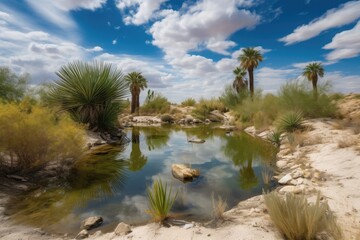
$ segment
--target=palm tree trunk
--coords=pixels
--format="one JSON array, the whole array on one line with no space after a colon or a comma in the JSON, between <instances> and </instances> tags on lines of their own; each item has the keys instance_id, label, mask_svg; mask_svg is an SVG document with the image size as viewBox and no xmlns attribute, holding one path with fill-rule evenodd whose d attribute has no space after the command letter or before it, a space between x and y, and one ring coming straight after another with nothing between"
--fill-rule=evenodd
<instances>
[{"instance_id":1,"label":"palm tree trunk","mask_svg":"<svg viewBox=\"0 0 360 240\"><path fill-rule=\"evenodd\" d=\"M253 68L249 68L248 71L249 75L250 87L250 91L251 97L253 100L254 92L254 81Z\"/></svg>"},{"instance_id":2,"label":"palm tree trunk","mask_svg":"<svg viewBox=\"0 0 360 240\"><path fill-rule=\"evenodd\" d=\"M137 113L138 115L139 113L139 98L140 92L137 92L136 96L136 100L135 105L136 103L135 110Z\"/></svg>"},{"instance_id":3,"label":"palm tree trunk","mask_svg":"<svg viewBox=\"0 0 360 240\"><path fill-rule=\"evenodd\" d=\"M313 94L315 99L315 101L318 97L317 82L317 77L316 77L312 79L313 90Z\"/></svg>"},{"instance_id":4,"label":"palm tree trunk","mask_svg":"<svg viewBox=\"0 0 360 240\"><path fill-rule=\"evenodd\" d=\"M131 108L131 113L134 113L135 112L136 104L135 106L136 102L135 104L136 99L136 95L133 91L132 93Z\"/></svg>"}]
</instances>

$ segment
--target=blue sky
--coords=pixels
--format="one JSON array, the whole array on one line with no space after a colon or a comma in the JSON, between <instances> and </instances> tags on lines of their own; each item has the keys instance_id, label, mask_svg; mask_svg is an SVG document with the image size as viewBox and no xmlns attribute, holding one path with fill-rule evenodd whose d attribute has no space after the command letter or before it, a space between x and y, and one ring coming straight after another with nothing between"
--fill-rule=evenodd
<instances>
[{"instance_id":1,"label":"blue sky","mask_svg":"<svg viewBox=\"0 0 360 240\"><path fill-rule=\"evenodd\" d=\"M31 74L31 84L35 85L56 80L55 72L64 64L78 59L86 61L97 60L113 63L125 73L140 70L149 82L149 88L161 93L174 102L179 102L190 96L194 98L219 96L226 85L232 83L233 77L232 70L239 65L237 58L244 47L256 47L263 53L264 60L255 71L255 86L266 92L276 93L281 85L289 80L300 78L303 67L308 63L315 61L323 63L326 73L324 80L332 82L334 91L347 92L360 92L360 1L316 0L193 0L186 1L170 0L22 0L0 0L0 66L10 66L15 72L21 73L26 72Z\"/></svg>"}]
</instances>

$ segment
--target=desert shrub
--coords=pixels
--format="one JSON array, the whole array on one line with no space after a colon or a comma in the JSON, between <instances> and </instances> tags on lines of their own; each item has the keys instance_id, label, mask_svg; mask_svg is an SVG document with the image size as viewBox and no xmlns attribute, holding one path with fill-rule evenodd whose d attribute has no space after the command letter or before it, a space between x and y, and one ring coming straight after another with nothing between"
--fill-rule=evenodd
<instances>
[{"instance_id":1,"label":"desert shrub","mask_svg":"<svg viewBox=\"0 0 360 240\"><path fill-rule=\"evenodd\" d=\"M315 99L312 91L309 84L297 81L291 81L293 82L288 82L282 86L279 92L279 103L281 108L288 111L290 110L295 111L301 111L305 117L336 117L336 106L334 101L329 97L327 93L329 92L330 86L327 82L319 86L318 87L318 97L319 98Z\"/></svg>"},{"instance_id":2,"label":"desert shrub","mask_svg":"<svg viewBox=\"0 0 360 240\"><path fill-rule=\"evenodd\" d=\"M193 98L188 98L186 99L182 102L181 103L182 106L195 106L196 102L197 101Z\"/></svg>"},{"instance_id":3,"label":"desert shrub","mask_svg":"<svg viewBox=\"0 0 360 240\"><path fill-rule=\"evenodd\" d=\"M215 220L223 220L224 218L224 214L228 206L225 200L224 201L220 195L217 198L217 200L214 196L214 194L212 194L212 200L213 212L213 216Z\"/></svg>"},{"instance_id":4,"label":"desert shrub","mask_svg":"<svg viewBox=\"0 0 360 240\"><path fill-rule=\"evenodd\" d=\"M250 95L248 91L240 91L240 93L239 93L231 86L229 85L225 87L225 89L220 98L224 105L231 109L233 109L238 105L242 103L245 99L249 98Z\"/></svg>"},{"instance_id":5,"label":"desert shrub","mask_svg":"<svg viewBox=\"0 0 360 240\"><path fill-rule=\"evenodd\" d=\"M21 100L25 93L26 88L26 84L28 80L29 76L25 74L23 75L18 75L14 73L7 67L0 67L0 100L7 102L16 101L17 101Z\"/></svg>"},{"instance_id":6,"label":"desert shrub","mask_svg":"<svg viewBox=\"0 0 360 240\"><path fill-rule=\"evenodd\" d=\"M268 134L267 139L274 145L278 147L281 145L281 135L282 133L280 131L276 130L274 131L272 131Z\"/></svg>"},{"instance_id":7,"label":"desert shrub","mask_svg":"<svg viewBox=\"0 0 360 240\"><path fill-rule=\"evenodd\" d=\"M110 64L95 62L89 63L78 61L63 66L56 74L60 79L56 81L50 90L49 95L51 101L59 105L64 110L70 113L73 119L79 122L89 124L90 129L105 130L112 129L117 123L117 118L123 107L124 100L128 94L128 86L123 76L122 72L114 68Z\"/></svg>"},{"instance_id":8,"label":"desert shrub","mask_svg":"<svg viewBox=\"0 0 360 240\"><path fill-rule=\"evenodd\" d=\"M167 98L160 94L161 93L157 93L149 100L144 102L144 103L140 110L142 114L162 114L168 112L170 109L170 103Z\"/></svg>"},{"instance_id":9,"label":"desert shrub","mask_svg":"<svg viewBox=\"0 0 360 240\"><path fill-rule=\"evenodd\" d=\"M192 115L197 118L204 121L205 119L209 118L210 114L212 111L217 110L221 112L225 112L228 110L220 100L215 98L212 98L208 100L206 99L200 99L198 103L198 104L195 105L195 109L193 110Z\"/></svg>"},{"instance_id":10,"label":"desert shrub","mask_svg":"<svg viewBox=\"0 0 360 240\"><path fill-rule=\"evenodd\" d=\"M290 111L281 116L277 123L278 127L279 130L281 131L290 132L290 133L295 131L303 129L303 116L301 112L296 112Z\"/></svg>"},{"instance_id":11,"label":"desert shrub","mask_svg":"<svg viewBox=\"0 0 360 240\"><path fill-rule=\"evenodd\" d=\"M172 116L165 114L167 115L162 115L160 119L161 119L161 121L166 123L170 123L174 121L174 118Z\"/></svg>"},{"instance_id":12,"label":"desert shrub","mask_svg":"<svg viewBox=\"0 0 360 240\"><path fill-rule=\"evenodd\" d=\"M293 194L287 194L284 200L277 193L273 192L264 195L265 202L270 216L275 225L281 233L286 239L301 240L310 240L315 239L320 234L325 232L335 239L341 239L342 234L340 228L338 227L336 218L330 210L328 205L326 202L320 203L320 196L318 195L315 203L308 203L305 196L296 196Z\"/></svg>"},{"instance_id":13,"label":"desert shrub","mask_svg":"<svg viewBox=\"0 0 360 240\"><path fill-rule=\"evenodd\" d=\"M168 187L167 183L164 184L161 180L160 178L159 180L155 180L152 188L147 187L147 195L149 203L149 209L147 212L152 216L155 221L159 221L161 222L165 220L169 215L169 213L177 197L177 193L174 194L176 195L172 195L172 187Z\"/></svg>"},{"instance_id":14,"label":"desert shrub","mask_svg":"<svg viewBox=\"0 0 360 240\"><path fill-rule=\"evenodd\" d=\"M37 106L33 106L25 111L19 105L13 104L2 104L0 107L0 150L4 155L9 157L7 161L2 165L8 165L13 171L18 170L22 171L27 170L31 170L45 165L50 161L55 160L62 164L64 161L77 158L82 152L84 145L85 134L78 124L74 123L70 118L64 115L57 116L47 108ZM6 161L5 157L2 161Z\"/></svg>"}]
</instances>

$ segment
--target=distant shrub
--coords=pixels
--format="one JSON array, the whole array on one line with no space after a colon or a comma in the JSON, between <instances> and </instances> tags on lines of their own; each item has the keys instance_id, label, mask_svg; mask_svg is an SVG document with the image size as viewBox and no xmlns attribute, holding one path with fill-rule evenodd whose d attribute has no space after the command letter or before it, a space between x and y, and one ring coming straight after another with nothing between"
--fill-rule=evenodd
<instances>
[{"instance_id":1,"label":"distant shrub","mask_svg":"<svg viewBox=\"0 0 360 240\"><path fill-rule=\"evenodd\" d=\"M341 239L342 235L340 228L338 227L336 218L330 210L328 204L325 202L320 204L320 197L318 195L315 203L308 203L305 196L296 196L293 194L287 194L284 200L277 193L273 192L264 195L265 202L270 216L275 225L286 239L303 240L310 240L317 239L318 235L325 232L326 233L335 239Z\"/></svg>"},{"instance_id":2,"label":"distant shrub","mask_svg":"<svg viewBox=\"0 0 360 240\"><path fill-rule=\"evenodd\" d=\"M267 138L271 143L277 147L279 147L281 144L281 135L282 133L280 131L276 130L275 131L271 131L268 135Z\"/></svg>"},{"instance_id":3,"label":"distant shrub","mask_svg":"<svg viewBox=\"0 0 360 240\"><path fill-rule=\"evenodd\" d=\"M183 106L194 106L196 104L196 100L193 98L187 98L189 99L185 99L181 104Z\"/></svg>"},{"instance_id":4,"label":"distant shrub","mask_svg":"<svg viewBox=\"0 0 360 240\"><path fill-rule=\"evenodd\" d=\"M158 93L157 93L153 95L151 99L150 99L144 103L140 110L142 114L162 114L170 111L170 103L167 98L162 95Z\"/></svg>"},{"instance_id":5,"label":"distant shrub","mask_svg":"<svg viewBox=\"0 0 360 240\"><path fill-rule=\"evenodd\" d=\"M206 99L200 99L198 103L198 104L195 105L195 108L192 113L193 116L203 121L208 118L209 118L211 112L215 110L217 110L221 112L225 112L228 110L227 109L222 102L218 99L213 98L208 100Z\"/></svg>"},{"instance_id":6,"label":"distant shrub","mask_svg":"<svg viewBox=\"0 0 360 240\"><path fill-rule=\"evenodd\" d=\"M12 72L10 68L6 67L0 67L0 100L7 102L16 101L20 101L24 95L25 94L26 86L27 80L28 82L29 75L26 74L22 75L18 75Z\"/></svg>"},{"instance_id":7,"label":"distant shrub","mask_svg":"<svg viewBox=\"0 0 360 240\"><path fill-rule=\"evenodd\" d=\"M290 133L295 131L303 129L303 116L301 112L295 112L291 111L286 113L278 120L278 129L281 131L290 132Z\"/></svg>"},{"instance_id":8,"label":"distant shrub","mask_svg":"<svg viewBox=\"0 0 360 240\"><path fill-rule=\"evenodd\" d=\"M242 103L245 99L249 98L250 95L248 91L240 91L240 93L239 93L231 86L229 85L225 87L225 89L220 98L224 105L231 109L235 108L238 105Z\"/></svg>"},{"instance_id":9,"label":"distant shrub","mask_svg":"<svg viewBox=\"0 0 360 240\"><path fill-rule=\"evenodd\" d=\"M155 221L159 221L161 222L165 220L169 215L169 213L177 197L177 193L174 195L172 195L172 187L168 187L167 183L164 184L161 180L160 178L159 180L155 180L152 188L147 188L147 195L149 203L149 209L147 212L153 217Z\"/></svg>"},{"instance_id":10,"label":"distant shrub","mask_svg":"<svg viewBox=\"0 0 360 240\"><path fill-rule=\"evenodd\" d=\"M329 91L330 87L329 83L325 83L319 86L318 87L318 97L319 98L315 99L312 91L309 84L297 81L291 81L293 82L288 82L282 86L279 92L279 106L283 109L289 111L301 111L305 117L309 117L313 118L318 117L335 117L337 109L334 101L328 96L327 92Z\"/></svg>"},{"instance_id":11,"label":"distant shrub","mask_svg":"<svg viewBox=\"0 0 360 240\"><path fill-rule=\"evenodd\" d=\"M168 115L162 115L160 119L161 119L161 121L166 123L170 123L174 121L174 118L172 116Z\"/></svg>"},{"instance_id":12,"label":"distant shrub","mask_svg":"<svg viewBox=\"0 0 360 240\"><path fill-rule=\"evenodd\" d=\"M25 171L44 166L50 161L58 161L59 164L67 160L76 158L83 152L85 135L84 131L68 117L64 116L57 116L52 112L46 108L35 106L24 108L14 104L0 104L0 149L6 157L2 158L3 165L7 165L10 169L14 170Z\"/></svg>"}]
</instances>

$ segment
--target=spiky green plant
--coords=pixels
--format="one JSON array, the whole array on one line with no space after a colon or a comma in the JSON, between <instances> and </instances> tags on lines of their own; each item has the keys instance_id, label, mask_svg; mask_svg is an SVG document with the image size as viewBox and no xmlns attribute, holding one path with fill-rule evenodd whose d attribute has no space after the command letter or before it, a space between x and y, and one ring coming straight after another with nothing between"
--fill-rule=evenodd
<instances>
[{"instance_id":1,"label":"spiky green plant","mask_svg":"<svg viewBox=\"0 0 360 240\"><path fill-rule=\"evenodd\" d=\"M147 195L149 203L149 208L147 212L147 213L151 215L155 221L158 221L163 222L169 215L169 213L177 197L177 191L174 196L173 194L172 196L172 186L168 187L167 183L164 184L160 178L159 180L155 180L152 188L147 187Z\"/></svg>"},{"instance_id":2,"label":"spiky green plant","mask_svg":"<svg viewBox=\"0 0 360 240\"><path fill-rule=\"evenodd\" d=\"M267 138L271 143L277 147L279 147L281 144L281 131L275 130L276 131L272 131L268 134Z\"/></svg>"},{"instance_id":3,"label":"spiky green plant","mask_svg":"<svg viewBox=\"0 0 360 240\"><path fill-rule=\"evenodd\" d=\"M303 116L301 112L293 112L291 111L286 113L279 119L278 124L278 129L283 132L283 131L288 132L293 132L297 130L301 130L304 126L303 124L304 124Z\"/></svg>"},{"instance_id":4,"label":"spiky green plant","mask_svg":"<svg viewBox=\"0 0 360 240\"><path fill-rule=\"evenodd\" d=\"M341 239L342 233L339 227L338 227L336 218L329 208L327 202L321 203L319 193L315 203L308 203L305 196L296 196L293 194L287 194L284 199L274 192L272 192L264 195L265 202L270 216L275 225L286 239L297 240L312 240L317 238L318 234L326 232L329 235L333 237L333 239Z\"/></svg>"},{"instance_id":5,"label":"spiky green plant","mask_svg":"<svg viewBox=\"0 0 360 240\"><path fill-rule=\"evenodd\" d=\"M99 130L106 130L112 128L116 123L117 117L122 109L124 101L128 94L128 86L121 71L114 68L109 64L98 62L93 62L89 63L80 61L76 61L63 66L56 74L60 79L56 81L51 88L49 95L51 101L59 105L64 110L68 111L75 120L82 123L89 124L89 128L95 128Z\"/></svg>"}]
</instances>

